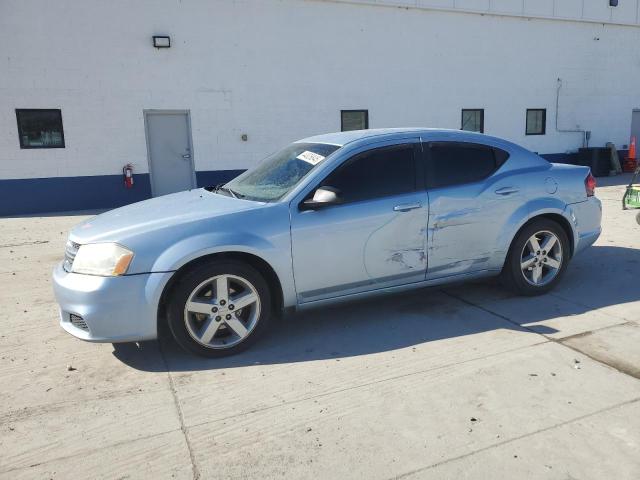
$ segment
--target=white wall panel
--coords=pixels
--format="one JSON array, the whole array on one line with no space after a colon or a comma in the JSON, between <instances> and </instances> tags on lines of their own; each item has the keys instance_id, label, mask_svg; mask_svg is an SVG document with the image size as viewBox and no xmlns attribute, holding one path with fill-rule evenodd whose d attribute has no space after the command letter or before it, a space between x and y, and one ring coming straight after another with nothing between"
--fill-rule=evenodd
<instances>
[{"instance_id":1,"label":"white wall panel","mask_svg":"<svg viewBox=\"0 0 640 480\"><path fill-rule=\"evenodd\" d=\"M491 1L489 0L455 0L455 7L459 9L464 9L476 11L487 11L490 9L490 5Z\"/></svg>"},{"instance_id":2,"label":"white wall panel","mask_svg":"<svg viewBox=\"0 0 640 480\"><path fill-rule=\"evenodd\" d=\"M492 12L506 13L511 14L522 14L524 9L524 0L491 0L490 4Z\"/></svg>"},{"instance_id":3,"label":"white wall panel","mask_svg":"<svg viewBox=\"0 0 640 480\"><path fill-rule=\"evenodd\" d=\"M609 7L609 0L605 0L601 1L584 1L583 12L583 19L599 20L603 19L607 21L611 20L612 10L620 7ZM623 5L624 1L622 0L618 3Z\"/></svg>"},{"instance_id":4,"label":"white wall panel","mask_svg":"<svg viewBox=\"0 0 640 480\"><path fill-rule=\"evenodd\" d=\"M118 174L125 163L133 162L136 172L147 172L143 109L190 109L197 170L245 169L283 144L312 134L340 130L340 109L368 108L371 127L408 126L459 128L461 108L484 108L486 133L501 136L543 153L561 153L581 146L579 135L558 133L554 129L556 78L564 79L559 123L565 128L583 127L592 131L594 146L610 140L620 145L628 142L631 109L640 107L640 64L637 60L640 28L596 23L546 20L419 9L391 8L351 3L295 0L227 1L194 0L84 1L60 0L54 10L43 0L3 2L0 18L0 178ZM66 149L20 150L14 108L62 108ZM525 108L547 108L547 136L524 135ZM151 44L152 34L171 34L172 48L156 51ZM556 5L579 4L574 0L556 0Z\"/></svg>"},{"instance_id":5,"label":"white wall panel","mask_svg":"<svg viewBox=\"0 0 640 480\"><path fill-rule=\"evenodd\" d=\"M609 0L315 0L319 1L326 1L365 4L383 6L395 6L417 8L432 8L481 13L485 12L497 15L513 15L531 17L569 19L577 21L631 24L638 24L638 19L635 13L637 9L638 0L620 0L618 7L609 7Z\"/></svg>"},{"instance_id":6,"label":"white wall panel","mask_svg":"<svg viewBox=\"0 0 640 480\"><path fill-rule=\"evenodd\" d=\"M618 7L612 8L612 21L616 22L625 23L638 23L638 16L639 0L620 0Z\"/></svg>"},{"instance_id":7,"label":"white wall panel","mask_svg":"<svg viewBox=\"0 0 640 480\"><path fill-rule=\"evenodd\" d=\"M583 8L585 0L560 0L555 0L555 4L554 11L555 16L562 18L575 19L583 19ZM600 1L598 0L586 0L587 1Z\"/></svg>"},{"instance_id":8,"label":"white wall panel","mask_svg":"<svg viewBox=\"0 0 640 480\"><path fill-rule=\"evenodd\" d=\"M557 0L524 0L524 14L527 15L533 16L554 17L554 5Z\"/></svg>"},{"instance_id":9,"label":"white wall panel","mask_svg":"<svg viewBox=\"0 0 640 480\"><path fill-rule=\"evenodd\" d=\"M453 8L455 5L455 0L418 0L417 5L418 7L422 7L449 8Z\"/></svg>"}]
</instances>

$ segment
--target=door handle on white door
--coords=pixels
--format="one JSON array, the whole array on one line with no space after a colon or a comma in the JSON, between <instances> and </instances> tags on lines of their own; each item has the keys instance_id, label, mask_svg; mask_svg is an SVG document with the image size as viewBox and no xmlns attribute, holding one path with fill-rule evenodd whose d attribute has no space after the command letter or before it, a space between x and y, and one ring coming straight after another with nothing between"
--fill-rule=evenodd
<instances>
[{"instance_id":1,"label":"door handle on white door","mask_svg":"<svg viewBox=\"0 0 640 480\"><path fill-rule=\"evenodd\" d=\"M402 204L398 205L393 208L394 211L403 212L421 208L422 204L418 202L419 203L414 203Z\"/></svg>"},{"instance_id":2,"label":"door handle on white door","mask_svg":"<svg viewBox=\"0 0 640 480\"><path fill-rule=\"evenodd\" d=\"M519 192L519 189L518 189L514 187L505 187L494 190L496 194L505 196Z\"/></svg>"}]
</instances>

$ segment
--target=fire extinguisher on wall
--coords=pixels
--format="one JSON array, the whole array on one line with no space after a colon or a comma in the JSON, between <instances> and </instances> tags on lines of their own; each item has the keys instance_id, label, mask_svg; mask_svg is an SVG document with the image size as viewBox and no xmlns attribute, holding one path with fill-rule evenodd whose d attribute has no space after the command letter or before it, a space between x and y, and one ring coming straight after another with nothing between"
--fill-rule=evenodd
<instances>
[{"instance_id":1,"label":"fire extinguisher on wall","mask_svg":"<svg viewBox=\"0 0 640 480\"><path fill-rule=\"evenodd\" d=\"M130 164L128 164L123 167L123 170L124 184L126 188L132 188L134 182L133 177L133 166Z\"/></svg>"}]
</instances>

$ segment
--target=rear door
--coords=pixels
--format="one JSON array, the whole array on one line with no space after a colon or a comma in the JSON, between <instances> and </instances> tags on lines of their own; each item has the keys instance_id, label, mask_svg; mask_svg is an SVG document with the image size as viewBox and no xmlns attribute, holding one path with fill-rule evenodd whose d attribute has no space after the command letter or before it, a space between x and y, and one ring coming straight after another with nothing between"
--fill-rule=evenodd
<instances>
[{"instance_id":1,"label":"rear door","mask_svg":"<svg viewBox=\"0 0 640 480\"><path fill-rule=\"evenodd\" d=\"M503 150L480 144L464 142L441 141L424 144L426 175L430 204L428 226L428 244L429 267L426 278L431 279L452 275L476 272L494 267L495 259L500 257L498 238L510 217L521 204L522 198L519 185L514 184L510 176L500 174L498 170L510 155Z\"/></svg>"},{"instance_id":2,"label":"rear door","mask_svg":"<svg viewBox=\"0 0 640 480\"><path fill-rule=\"evenodd\" d=\"M291 228L293 263L298 300L302 303L424 280L426 269L426 239L425 234L428 212L428 199L417 171L421 164L418 160L421 150L420 140L416 138L397 144L385 145L354 154L330 173L304 197L312 196L317 186L330 186L339 191L344 203L312 211L300 211L299 205L303 198L291 202Z\"/></svg>"}]
</instances>

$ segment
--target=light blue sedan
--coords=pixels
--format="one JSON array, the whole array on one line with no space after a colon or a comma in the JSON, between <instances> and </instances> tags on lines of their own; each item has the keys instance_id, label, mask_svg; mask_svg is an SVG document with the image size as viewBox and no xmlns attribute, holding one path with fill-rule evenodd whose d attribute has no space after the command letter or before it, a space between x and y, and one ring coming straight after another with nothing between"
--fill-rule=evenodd
<instances>
[{"instance_id":1,"label":"light blue sedan","mask_svg":"<svg viewBox=\"0 0 640 480\"><path fill-rule=\"evenodd\" d=\"M573 255L595 242L601 231L601 204L594 195L595 181L588 168L554 164L512 143L485 135L456 131L424 129L388 129L336 133L312 137L293 143L225 185L164 196L110 211L81 223L70 232L64 260L53 272L55 294L60 307L61 327L78 338L99 342L123 342L155 339L164 321L179 344L190 352L213 357L235 353L248 347L269 328L271 317L282 312L378 294L500 275L505 285L523 295L541 295L556 286Z\"/></svg>"}]
</instances>

